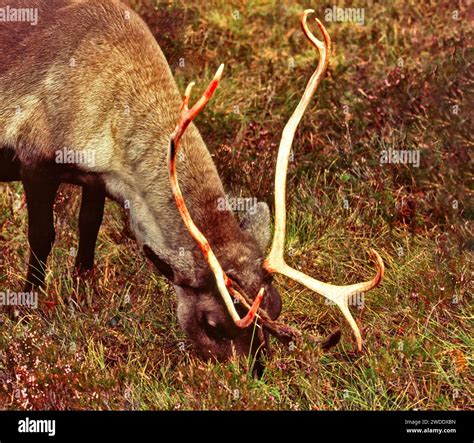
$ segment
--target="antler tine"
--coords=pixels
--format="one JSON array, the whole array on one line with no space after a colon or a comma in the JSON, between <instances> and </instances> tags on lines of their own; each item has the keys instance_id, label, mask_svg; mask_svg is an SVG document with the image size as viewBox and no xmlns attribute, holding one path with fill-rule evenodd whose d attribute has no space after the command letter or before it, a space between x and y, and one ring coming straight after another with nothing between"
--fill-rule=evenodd
<instances>
[{"instance_id":1,"label":"antler tine","mask_svg":"<svg viewBox=\"0 0 474 443\"><path fill-rule=\"evenodd\" d=\"M296 129L327 68L331 45L331 40L323 24L317 18L315 20L323 36L324 41L321 41L314 36L307 25L307 17L313 10L309 9L304 11L301 22L304 33L314 46L318 49L320 56L318 65L307 85L303 95L294 112L288 121L283 131L278 153L275 180L275 230L271 250L265 262L265 267L271 272L277 272L290 278L332 301L338 306L349 323L355 335L358 349L362 350L362 337L358 326L351 314L348 307L350 297L356 293L367 291L378 285L383 277L384 271L384 264L377 251L371 250L376 260L377 268L377 274L371 281L345 286L337 286L319 281L287 265L284 259L284 248L286 229L286 180L289 157Z\"/></svg>"},{"instance_id":2,"label":"antler tine","mask_svg":"<svg viewBox=\"0 0 474 443\"><path fill-rule=\"evenodd\" d=\"M311 77L308 83L303 95L294 112L288 121L283 131L279 147L276 170L274 191L275 195L275 227L273 241L267 263L277 263L283 259L284 246L286 227L286 179L288 167L288 162L295 133L298 125L310 101L320 82L328 64L328 53L330 50L330 38L321 22L317 19L315 19L325 38L325 43L321 42L312 34L307 25L307 15L314 12L312 8L304 11L301 22L303 30L311 42L317 47L320 54L320 60L317 68Z\"/></svg>"},{"instance_id":3,"label":"antler tine","mask_svg":"<svg viewBox=\"0 0 474 443\"><path fill-rule=\"evenodd\" d=\"M201 97L190 110L188 107L189 99L194 83L190 83L186 89L181 109L181 114L177 125L171 137L168 155L168 168L172 192L175 198L176 204L182 218L188 230L200 248L216 279L218 289L229 312L236 325L242 328L248 327L253 321L263 297L264 288L261 288L248 312L245 317L241 319L235 308L232 298L227 290L231 285L231 281L224 272L210 246L209 242L195 224L191 217L186 205L177 179L176 166L176 157L179 147L180 140L186 129L205 106L212 96L217 87L222 74L224 65L221 64L214 77ZM240 299L244 298L238 292L234 290L235 294Z\"/></svg>"}]
</instances>

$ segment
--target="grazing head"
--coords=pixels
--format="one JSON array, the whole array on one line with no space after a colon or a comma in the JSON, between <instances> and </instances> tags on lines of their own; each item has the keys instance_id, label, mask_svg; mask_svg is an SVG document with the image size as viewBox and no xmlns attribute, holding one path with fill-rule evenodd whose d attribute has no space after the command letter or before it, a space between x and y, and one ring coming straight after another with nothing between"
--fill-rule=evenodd
<instances>
[{"instance_id":1,"label":"grazing head","mask_svg":"<svg viewBox=\"0 0 474 443\"><path fill-rule=\"evenodd\" d=\"M252 324L243 328L237 325L230 314L219 292L215 277L206 263L202 268L196 269L193 278L193 286L184 284L174 286L177 294L177 314L180 325L203 358L215 358L223 361L233 355L257 355L268 346L268 334ZM220 248L216 248L216 254L224 272L231 281L234 288L243 294L250 294L254 296L263 288L264 296L260 306L275 320L281 312L281 299L279 293L272 285L273 276L263 267L266 250L270 240L270 214L267 204L258 203L256 213L245 216L239 227L240 232L230 241ZM239 300L232 298L235 308L240 317L245 317L247 309Z\"/></svg>"},{"instance_id":2,"label":"grazing head","mask_svg":"<svg viewBox=\"0 0 474 443\"><path fill-rule=\"evenodd\" d=\"M206 223L205 232L209 234L215 226L216 231L224 225L231 234L226 234L226 241L211 244L201 230L195 224L187 207L178 182L176 158L180 141L188 126L209 101L218 85L223 69L223 64L201 97L191 109L188 104L193 82L186 90L179 120L170 140L168 155L168 170L171 187L177 208L186 227L197 246L196 251L200 257L194 256L190 266L184 267L182 272L170 271L177 292L179 322L202 356L225 359L233 354L246 355L268 347L268 333L287 343L299 337L298 332L275 321L281 312L281 298L272 285L272 274L280 273L302 284L332 301L339 307L350 324L356 336L358 347L361 348L361 334L348 308L348 301L355 292L369 291L379 283L383 274L383 262L374 251L378 267L377 275L371 281L345 286L337 286L318 281L287 265L284 259L284 243L286 227L286 175L293 137L299 122L326 69L330 50L330 39L323 25L316 19L324 38L321 42L309 30L306 21L311 9L303 13L302 26L307 37L320 53L319 64L308 84L300 102L284 129L277 160L275 183L275 231L268 258L264 255L270 240L270 214L266 204L257 204L257 210L243 219L239 226L234 218L222 213L218 223L210 216Z\"/></svg>"},{"instance_id":3,"label":"grazing head","mask_svg":"<svg viewBox=\"0 0 474 443\"><path fill-rule=\"evenodd\" d=\"M177 314L179 323L201 357L224 360L233 355L258 355L268 347L268 332L253 327L251 316L247 321L247 328L235 322L220 293L214 274L198 248L191 256L183 257L182 265L175 261L172 267L153 252L149 247L145 246L144 251L158 269L162 273L173 283L177 298ZM262 288L265 295L261 301L261 306L272 320L280 315L282 305L279 293L272 285L273 275L264 268L265 253L271 239L269 207L264 203L258 203L238 221L229 209L221 212L219 216L225 220L225 239L215 249L216 256L235 294L251 294L255 296ZM252 299L247 296L240 298L232 297L232 303L238 316L245 318L248 310L245 303L252 303Z\"/></svg>"}]
</instances>

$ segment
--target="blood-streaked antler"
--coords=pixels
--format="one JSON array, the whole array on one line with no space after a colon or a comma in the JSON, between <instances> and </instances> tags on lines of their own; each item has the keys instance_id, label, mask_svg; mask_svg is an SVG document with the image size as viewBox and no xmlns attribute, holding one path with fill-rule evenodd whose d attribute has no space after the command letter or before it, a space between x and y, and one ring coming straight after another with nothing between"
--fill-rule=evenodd
<instances>
[{"instance_id":1,"label":"blood-streaked antler","mask_svg":"<svg viewBox=\"0 0 474 443\"><path fill-rule=\"evenodd\" d=\"M377 286L380 282L384 273L384 265L382 259L375 250L370 250L376 259L377 269L377 274L371 281L345 286L337 286L319 281L287 265L284 259L284 248L286 228L286 179L290 152L296 129L327 68L331 45L330 37L322 23L316 17L315 20L323 36L324 42L317 39L308 28L307 17L313 10L309 9L304 11L301 22L303 30L306 36L318 50L320 55L318 66L309 81L302 97L293 114L288 121L283 131L278 154L275 181L275 231L270 253L265 262L266 269L273 273L277 272L294 280L315 292L320 294L338 305L354 332L359 351L362 347L362 337L358 326L351 314L348 305L350 297L354 294L367 291Z\"/></svg>"},{"instance_id":2,"label":"blood-streaked antler","mask_svg":"<svg viewBox=\"0 0 474 443\"><path fill-rule=\"evenodd\" d=\"M192 219L187 208L177 179L176 168L176 156L178 151L180 139L188 126L201 111L205 106L212 96L219 83L222 73L224 65L221 64L213 79L201 97L191 109L188 108L189 97L194 83L190 83L187 88L184 95L180 118L174 132L171 136L170 146L168 154L168 168L172 191L175 198L176 204L182 218L188 230L200 248L215 277L218 289L229 312L236 325L242 328L248 327L253 321L263 297L264 287L261 288L247 314L241 319L235 308L229 289L239 301L243 301L244 297L234 288L232 288L232 283L223 270L211 248L209 242L195 224Z\"/></svg>"}]
</instances>

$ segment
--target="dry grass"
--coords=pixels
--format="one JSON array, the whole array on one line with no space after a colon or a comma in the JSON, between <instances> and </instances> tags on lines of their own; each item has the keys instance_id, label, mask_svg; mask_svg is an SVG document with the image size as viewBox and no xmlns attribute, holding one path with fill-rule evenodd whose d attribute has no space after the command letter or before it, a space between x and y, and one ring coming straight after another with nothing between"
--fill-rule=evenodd
<instances>
[{"instance_id":1,"label":"dry grass","mask_svg":"<svg viewBox=\"0 0 474 443\"><path fill-rule=\"evenodd\" d=\"M472 378L472 221L471 164L472 136L472 62L468 49L472 44L465 1L458 5L460 20L452 20L454 7L451 1L423 2L398 0L365 4L365 24L327 23L335 47L329 71L297 134L290 172L289 247L292 261L322 280L350 283L367 277L372 273L365 250L374 246L383 256L388 271L382 286L367 295L362 309L352 309L364 326L365 340L364 353L356 354L350 333L338 311L299 286L279 278L278 285L284 300L283 320L322 337L338 325L343 325L343 343L326 354L309 346L291 351L277 346L261 380L250 377L247 361L232 361L227 364L205 364L196 360L177 324L172 290L149 266L125 232L122 213L114 203L108 203L97 249L97 271L83 282L72 276L78 203L77 191L66 188L57 205L57 241L50 262L47 288L43 299L57 299L57 307L28 314L29 321L14 323L0 313L0 406L9 409L467 409L473 405ZM181 89L192 79L204 85L222 60L226 63L224 80L213 101L197 123L213 153L226 186L231 193L272 201L272 171L280 132L295 105L315 64L314 55L298 28L298 14L308 4L295 1L158 2L129 1L149 23L170 62ZM0 286L20 289L27 261L26 214L20 184L2 186L0 201ZM420 149L421 166L380 164L380 149ZM314 4L320 18L331 4Z\"/></svg>"}]
</instances>

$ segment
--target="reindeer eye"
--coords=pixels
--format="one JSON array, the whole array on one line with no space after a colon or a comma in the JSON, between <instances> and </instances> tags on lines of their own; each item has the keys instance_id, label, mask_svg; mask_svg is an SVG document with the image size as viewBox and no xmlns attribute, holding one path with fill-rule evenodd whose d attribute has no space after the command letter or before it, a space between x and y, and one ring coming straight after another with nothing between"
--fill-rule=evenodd
<instances>
[{"instance_id":1,"label":"reindeer eye","mask_svg":"<svg viewBox=\"0 0 474 443\"><path fill-rule=\"evenodd\" d=\"M210 323L205 323L204 328L207 334L211 337L217 340L223 340L227 339L226 335L225 334L225 330L221 325L217 324L214 325Z\"/></svg>"},{"instance_id":2,"label":"reindeer eye","mask_svg":"<svg viewBox=\"0 0 474 443\"><path fill-rule=\"evenodd\" d=\"M201 323L204 329L209 336L215 339L225 339L226 333L224 326L218 322L215 318L213 318L212 314L206 313L203 316Z\"/></svg>"},{"instance_id":3,"label":"reindeer eye","mask_svg":"<svg viewBox=\"0 0 474 443\"><path fill-rule=\"evenodd\" d=\"M212 319L208 319L207 322L209 326L213 328L217 327L217 323L216 321Z\"/></svg>"}]
</instances>

